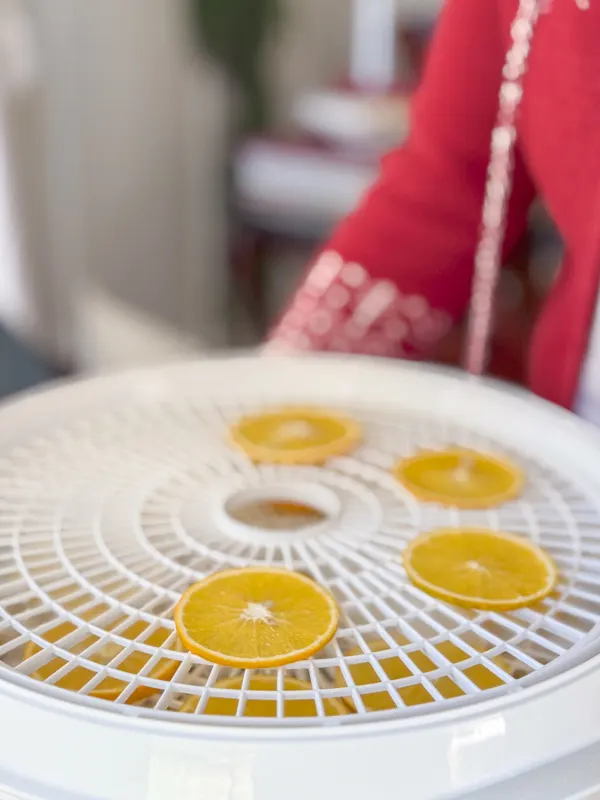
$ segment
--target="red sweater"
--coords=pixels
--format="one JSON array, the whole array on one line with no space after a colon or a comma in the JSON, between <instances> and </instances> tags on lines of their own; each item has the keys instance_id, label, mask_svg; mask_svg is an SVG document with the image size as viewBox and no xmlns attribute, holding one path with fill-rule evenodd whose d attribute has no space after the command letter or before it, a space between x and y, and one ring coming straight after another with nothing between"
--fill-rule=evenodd
<instances>
[{"instance_id":1,"label":"red sweater","mask_svg":"<svg viewBox=\"0 0 600 800\"><path fill-rule=\"evenodd\" d=\"M505 56L510 44L510 27L517 11L517 0L449 0L442 13L425 76L413 106L412 132L407 143L384 159L379 180L358 209L339 226L274 333L274 340L288 346L409 357L425 355L465 312L468 305L490 147ZM526 228L529 207L539 193L564 239L567 257L534 331L529 360L530 385L535 392L568 408L573 406L596 304L600 279L600 0L591 0L590 10L582 12L573 0L553 0L550 9L542 15L534 36L519 117L515 176L505 248L510 251Z\"/></svg>"}]
</instances>

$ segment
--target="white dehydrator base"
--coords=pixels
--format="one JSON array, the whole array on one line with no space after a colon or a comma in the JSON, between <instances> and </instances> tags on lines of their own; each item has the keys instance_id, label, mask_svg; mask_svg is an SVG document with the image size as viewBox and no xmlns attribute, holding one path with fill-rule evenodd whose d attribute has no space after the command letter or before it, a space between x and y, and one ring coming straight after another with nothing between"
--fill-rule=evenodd
<instances>
[{"instance_id":1,"label":"white dehydrator base","mask_svg":"<svg viewBox=\"0 0 600 800\"><path fill-rule=\"evenodd\" d=\"M527 785L527 771L553 764L559 759L597 745L593 752L600 753L600 655L584 664L511 697L503 697L480 706L404 720L344 728L283 730L256 729L249 731L123 717L36 694L5 680L0 691L3 736L0 754L0 786L16 787L37 800L212 800L280 800L285 797L362 799L392 800L404 792L413 800L452 798L523 775L523 791ZM592 783L586 790L598 785L598 757L587 765ZM549 800L553 795L537 791L529 796ZM566 792L555 797L566 800L583 795ZM586 776L579 773L573 776L574 790ZM474 797L488 799L482 790ZM547 791L557 788L553 778ZM538 780L543 779L544 769L539 769ZM35 773L35 785L28 777Z\"/></svg>"}]
</instances>

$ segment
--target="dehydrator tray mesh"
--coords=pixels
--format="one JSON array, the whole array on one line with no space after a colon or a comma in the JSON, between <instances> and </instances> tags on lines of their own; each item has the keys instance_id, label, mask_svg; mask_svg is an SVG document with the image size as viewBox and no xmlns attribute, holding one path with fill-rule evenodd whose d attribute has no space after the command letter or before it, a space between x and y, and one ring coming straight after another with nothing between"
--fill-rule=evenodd
<instances>
[{"instance_id":1,"label":"dehydrator tray mesh","mask_svg":"<svg viewBox=\"0 0 600 800\"><path fill-rule=\"evenodd\" d=\"M472 428L459 399L420 410L411 385L426 396L427 375L403 366L398 395L377 400L372 388L361 397L361 380L352 381L353 392L335 389L335 376L368 369L362 362L301 363L280 381L273 374L283 362L262 359L253 387L245 387L238 362L191 366L175 374L143 373L112 393L37 428L34 433L4 447L0 454L0 680L16 680L35 692L48 692L72 703L100 705L110 711L179 721L244 725L333 725L421 714L514 691L574 658L583 645L595 640L600 612L600 502L574 478L560 457L538 456L535 446L491 433L500 423L496 417ZM180 650L171 614L186 587L213 571L247 565L271 565L302 571L333 592L341 609L340 629L330 646L310 660L276 670L277 691L252 692L252 673L245 674L240 688L220 688L219 683L236 674ZM481 526L528 536L553 556L560 570L560 582L552 596L537 607L503 614L458 609L430 597L409 583L402 565L402 549L417 534L435 527ZM318 468L255 465L228 443L228 427L242 415L292 404L327 406L361 421L365 442L353 453ZM528 484L520 499L490 511L459 511L418 502L395 480L390 471L397 460L425 448L439 449L456 445L507 455L525 470ZM321 505L325 518L299 530L261 530L228 517L228 501L239 496L284 496L288 488L291 500ZM302 720L287 717L287 702L311 699L315 714ZM247 717L246 705L255 698L273 702L273 718ZM460 379L432 374L432 390L466 391ZM223 718L204 713L214 697L232 700L232 716ZM110 679L119 679L117 697L109 702L91 698ZM176 673L166 681L152 675L164 660L176 661ZM406 676L393 680L384 669L392 657L404 663ZM118 666L137 652L144 667L138 672L125 671ZM356 683L356 664L373 668L371 684ZM344 702L348 716L328 716L328 699ZM284 680L291 675L308 683L302 691L287 691ZM407 699L418 684L427 701L413 706ZM198 699L194 714L180 714L181 706L190 696ZM70 623L57 642L45 638L61 624ZM77 692L59 689L77 671ZM371 365L364 377L371 386L379 371ZM539 441L549 432L540 424ZM489 390L497 405L501 393ZM482 689L481 667L488 677Z\"/></svg>"}]
</instances>

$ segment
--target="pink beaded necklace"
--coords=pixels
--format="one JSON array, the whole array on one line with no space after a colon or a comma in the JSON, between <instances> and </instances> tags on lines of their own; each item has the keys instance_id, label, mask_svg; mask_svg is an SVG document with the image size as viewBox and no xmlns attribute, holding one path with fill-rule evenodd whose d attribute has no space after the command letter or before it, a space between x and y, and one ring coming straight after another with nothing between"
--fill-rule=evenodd
<instances>
[{"instance_id":1,"label":"pink beaded necklace","mask_svg":"<svg viewBox=\"0 0 600 800\"><path fill-rule=\"evenodd\" d=\"M486 370L493 322L493 307L501 266L508 205L512 187L517 114L523 92L523 78L526 70L532 38L539 17L548 7L547 0L520 0L519 7L511 28L512 44L507 54L504 67L497 124L492 133L491 148L482 218L482 230L475 258L475 271L466 349L465 367L471 374L479 376ZM589 0L574 0L581 10L589 9Z\"/></svg>"}]
</instances>

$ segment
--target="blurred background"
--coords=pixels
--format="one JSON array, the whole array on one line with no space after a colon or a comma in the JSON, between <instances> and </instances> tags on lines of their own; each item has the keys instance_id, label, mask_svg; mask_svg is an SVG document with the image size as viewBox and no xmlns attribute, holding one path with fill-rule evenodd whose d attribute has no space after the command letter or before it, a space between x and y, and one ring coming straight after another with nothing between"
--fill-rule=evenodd
<instances>
[{"instance_id":1,"label":"blurred background","mask_svg":"<svg viewBox=\"0 0 600 800\"><path fill-rule=\"evenodd\" d=\"M381 153L402 141L409 127L408 102L420 78L439 9L439 0L90 0L51 0L0 0L0 397L64 374L95 372L186 357L224 346L247 346L259 342L292 291L312 253L375 177ZM493 368L497 374L517 381L523 379L524 339L560 259L560 243L542 209L536 209L528 236L506 272L500 295ZM445 343L438 360L455 363L461 346L459 331Z\"/></svg>"}]
</instances>

